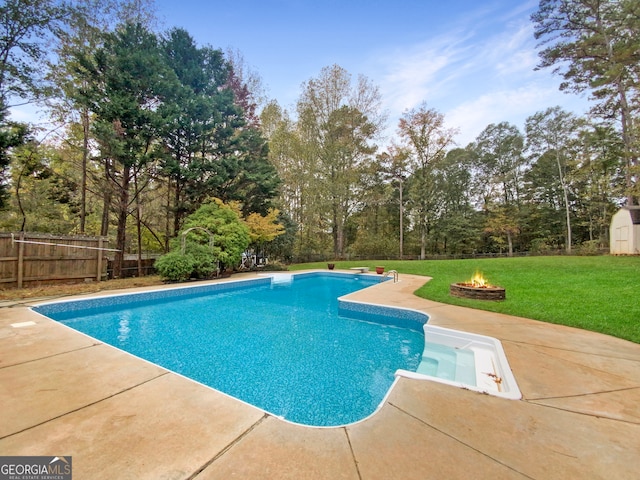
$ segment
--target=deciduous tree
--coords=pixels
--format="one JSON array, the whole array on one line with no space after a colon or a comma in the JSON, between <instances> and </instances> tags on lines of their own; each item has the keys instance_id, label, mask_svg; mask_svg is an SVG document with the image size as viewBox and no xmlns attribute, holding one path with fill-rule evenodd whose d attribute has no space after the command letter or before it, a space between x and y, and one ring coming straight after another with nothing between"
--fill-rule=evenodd
<instances>
[{"instance_id":1,"label":"deciduous tree","mask_svg":"<svg viewBox=\"0 0 640 480\"><path fill-rule=\"evenodd\" d=\"M11 106L10 99L20 99L28 102L40 98L44 91L44 74L46 70L46 56L50 45L68 18L70 10L66 3L53 0L5 0L0 8L0 113Z\"/></svg>"},{"instance_id":2,"label":"deciduous tree","mask_svg":"<svg viewBox=\"0 0 640 480\"><path fill-rule=\"evenodd\" d=\"M399 121L398 132L405 146L410 150L413 175L411 195L420 233L420 258L425 259L427 236L429 232L429 227L435 217L433 209L435 199L433 169L434 163L443 158L447 149L454 144L454 137L457 133L456 129L448 128L445 124L444 115L436 110L427 107L426 103L422 103L419 107L405 112Z\"/></svg>"},{"instance_id":3,"label":"deciduous tree","mask_svg":"<svg viewBox=\"0 0 640 480\"><path fill-rule=\"evenodd\" d=\"M579 201L576 205L578 222L585 227L586 233L585 238L591 241L598 241L602 245L606 245L609 240L609 229L611 218L618 208L620 199L624 197L624 145L619 135L611 125L588 125L580 131L576 151L576 164L572 177L572 186L575 191L580 192Z\"/></svg>"},{"instance_id":4,"label":"deciduous tree","mask_svg":"<svg viewBox=\"0 0 640 480\"><path fill-rule=\"evenodd\" d=\"M319 217L319 224L325 223L332 231L334 257L340 258L345 255L345 227L358 203L358 190L363 167L375 150L372 141L378 132L381 120L379 90L361 75L353 86L350 74L340 66L322 68L320 76L303 84L303 92L298 102L298 128L302 152L305 159L305 173L311 181L307 193L314 196ZM304 228L311 227L305 218Z\"/></svg>"},{"instance_id":5,"label":"deciduous tree","mask_svg":"<svg viewBox=\"0 0 640 480\"><path fill-rule=\"evenodd\" d=\"M10 121L9 109L18 105L36 101L44 96L46 91L45 73L48 47L60 32L70 11L66 3L53 0L5 0L0 6L0 181L0 208L4 207L7 194L6 189L6 170L10 161L10 150L20 145L26 135L27 127Z\"/></svg>"},{"instance_id":6,"label":"deciduous tree","mask_svg":"<svg viewBox=\"0 0 640 480\"><path fill-rule=\"evenodd\" d=\"M552 107L543 112L539 112L527 118L525 126L528 149L533 156L538 158L545 154L552 156L555 162L557 177L562 193L562 201L565 212L565 225L566 229L565 244L566 251L570 254L572 245L571 208L569 201L569 187L567 179L567 170L571 168L572 157L576 150L571 148L575 147L575 141L579 131L580 123L577 117L559 107Z\"/></svg>"},{"instance_id":7,"label":"deciduous tree","mask_svg":"<svg viewBox=\"0 0 640 480\"><path fill-rule=\"evenodd\" d=\"M523 155L524 143L524 137L515 126L505 122L497 124L491 124L477 137L472 149L476 159L474 183L479 194L482 209L489 214L492 222L491 230L506 236L509 255L513 254L513 236L518 230L513 226L519 212L522 183L522 176L524 172L525 160ZM499 226L500 222L504 223L503 228Z\"/></svg>"},{"instance_id":8,"label":"deciduous tree","mask_svg":"<svg viewBox=\"0 0 640 480\"><path fill-rule=\"evenodd\" d=\"M24 144L29 134L29 129L27 125L23 123L6 121L7 112L0 107L0 210L5 209L8 195L7 191L9 182L7 169L11 161L11 154L12 150Z\"/></svg>"}]
</instances>

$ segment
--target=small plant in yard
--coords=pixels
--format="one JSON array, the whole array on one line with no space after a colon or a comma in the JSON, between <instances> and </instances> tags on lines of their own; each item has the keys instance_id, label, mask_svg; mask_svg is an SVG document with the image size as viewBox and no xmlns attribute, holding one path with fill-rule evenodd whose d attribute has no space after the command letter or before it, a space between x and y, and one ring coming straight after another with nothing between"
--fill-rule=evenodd
<instances>
[{"instance_id":1,"label":"small plant in yard","mask_svg":"<svg viewBox=\"0 0 640 480\"><path fill-rule=\"evenodd\" d=\"M154 266L159 275L166 280L173 282L179 282L188 280L190 278L193 271L195 262L193 256L187 254L183 254L179 251L175 250L166 254L157 259Z\"/></svg>"}]
</instances>

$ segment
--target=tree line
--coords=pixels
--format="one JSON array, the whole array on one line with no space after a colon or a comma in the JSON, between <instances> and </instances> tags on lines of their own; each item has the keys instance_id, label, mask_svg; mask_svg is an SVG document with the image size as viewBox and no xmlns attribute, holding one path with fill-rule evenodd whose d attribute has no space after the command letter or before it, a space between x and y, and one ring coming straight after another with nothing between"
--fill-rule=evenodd
<instances>
[{"instance_id":1,"label":"tree line","mask_svg":"<svg viewBox=\"0 0 640 480\"><path fill-rule=\"evenodd\" d=\"M167 252L191 215L213 199L232 205L242 218L276 218L284 232L268 245L271 254L285 260L385 256L423 258L429 255L581 249L586 252L607 244L610 217L620 205L638 203L640 8L636 1L542 0L532 18L540 45L540 68L552 68L563 77L562 89L590 93L594 109L584 118L554 106L531 113L522 130L507 122L488 125L469 146L454 145L456 130L446 126L444 115L424 102L403 114L390 141L380 138L386 126L379 89L366 76L355 77L338 65L329 66L303 84L293 113L273 101L261 104L259 82L243 66L240 56L197 44L185 29L154 31L153 1L96 0L68 3L59 1L7 0L0 10L3 31L0 55L0 166L3 170L0 224L3 229L105 235L113 238L121 260L124 252ZM57 127L46 134L9 118L10 108L23 100L45 104ZM56 46L54 55L46 56L45 44Z\"/></svg>"},{"instance_id":2,"label":"tree line","mask_svg":"<svg viewBox=\"0 0 640 480\"><path fill-rule=\"evenodd\" d=\"M113 275L119 276L125 251L168 251L170 239L177 236L186 217L214 197L225 202L241 202L242 215L270 213L279 183L277 172L268 159L268 145L255 120L253 101L240 73L220 49L198 46L186 30L176 28L158 35L140 20L152 17L141 2L82 2L75 6L53 1L11 0L1 8L8 29L19 30L4 66L7 82L1 98L5 117L11 98L38 98L46 103L62 130L53 140L39 140L36 134L7 121L4 131L20 137L4 150L10 154L7 187L13 190L15 201L6 205L5 228L11 228L109 235L115 239L116 256ZM14 72L31 75L24 67L46 59L39 38L48 35L56 39L56 63L48 65L46 77L23 92L13 86L25 86ZM31 53L31 62L22 62Z\"/></svg>"}]
</instances>

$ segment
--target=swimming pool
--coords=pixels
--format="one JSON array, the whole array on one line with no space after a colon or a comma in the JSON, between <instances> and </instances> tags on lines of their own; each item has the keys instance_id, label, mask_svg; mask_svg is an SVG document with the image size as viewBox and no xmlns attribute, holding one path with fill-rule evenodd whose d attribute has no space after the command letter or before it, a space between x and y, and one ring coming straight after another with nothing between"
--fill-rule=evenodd
<instances>
[{"instance_id":1,"label":"swimming pool","mask_svg":"<svg viewBox=\"0 0 640 480\"><path fill-rule=\"evenodd\" d=\"M421 362L424 346L423 325L427 317L422 313L381 307L361 306L339 300L341 296L380 282L380 276L329 272L290 275L282 274L255 280L221 283L151 292L45 304L33 309L38 312L86 334L221 391L292 422L317 426L332 426L348 424L365 418L377 409L393 383L397 370L416 371Z\"/></svg>"}]
</instances>

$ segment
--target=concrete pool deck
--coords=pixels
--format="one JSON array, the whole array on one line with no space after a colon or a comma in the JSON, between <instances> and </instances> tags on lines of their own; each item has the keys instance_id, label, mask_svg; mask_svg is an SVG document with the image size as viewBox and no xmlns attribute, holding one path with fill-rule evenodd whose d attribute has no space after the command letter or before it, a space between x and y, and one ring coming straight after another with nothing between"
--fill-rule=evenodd
<instances>
[{"instance_id":1,"label":"concrete pool deck","mask_svg":"<svg viewBox=\"0 0 640 480\"><path fill-rule=\"evenodd\" d=\"M403 274L397 284L387 282L351 295L355 300L425 311L432 324L496 337L501 341L524 399L507 400L433 382L400 378L382 407L372 416L359 423L340 428L313 428L290 424L242 402L104 344L30 311L27 307L37 301L0 304L0 442L0 455L72 455L74 479L223 479L232 478L319 479L454 479L461 478L558 479L581 478L636 479L640 470L640 345L600 334L510 316L452 306L420 299L413 294L427 279Z\"/></svg>"}]
</instances>

